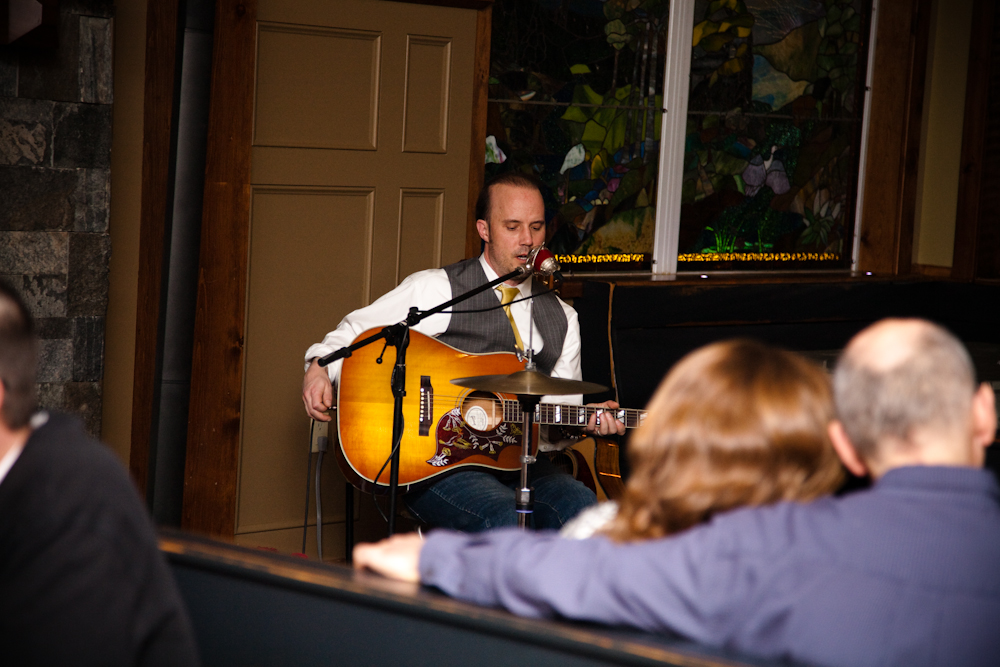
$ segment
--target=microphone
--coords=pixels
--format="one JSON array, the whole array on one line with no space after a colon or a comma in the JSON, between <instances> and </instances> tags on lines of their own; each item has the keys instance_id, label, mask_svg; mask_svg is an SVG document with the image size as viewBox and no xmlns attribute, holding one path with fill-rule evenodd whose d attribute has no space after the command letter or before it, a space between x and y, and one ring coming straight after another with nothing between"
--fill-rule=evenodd
<instances>
[{"instance_id":1,"label":"microphone","mask_svg":"<svg viewBox=\"0 0 1000 667\"><path fill-rule=\"evenodd\" d=\"M549 250L543 246L537 246L528 253L525 264L522 270L522 275L528 275L529 272L538 276L549 276L555 274L557 278L562 278L558 273L560 267L555 258L554 254Z\"/></svg>"}]
</instances>

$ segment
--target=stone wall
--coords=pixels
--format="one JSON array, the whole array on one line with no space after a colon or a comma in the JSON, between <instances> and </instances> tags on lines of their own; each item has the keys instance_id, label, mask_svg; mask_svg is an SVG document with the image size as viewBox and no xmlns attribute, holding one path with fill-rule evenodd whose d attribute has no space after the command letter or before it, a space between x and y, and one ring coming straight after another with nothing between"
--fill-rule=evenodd
<instances>
[{"instance_id":1,"label":"stone wall","mask_svg":"<svg viewBox=\"0 0 1000 667\"><path fill-rule=\"evenodd\" d=\"M112 102L112 0L62 0L60 9L59 42L57 49L32 49L0 45L0 274L20 290L37 320L40 335L39 398L43 408L65 410L82 416L90 432L98 436L100 429L105 317L107 307L110 240L108 231Z\"/></svg>"}]
</instances>

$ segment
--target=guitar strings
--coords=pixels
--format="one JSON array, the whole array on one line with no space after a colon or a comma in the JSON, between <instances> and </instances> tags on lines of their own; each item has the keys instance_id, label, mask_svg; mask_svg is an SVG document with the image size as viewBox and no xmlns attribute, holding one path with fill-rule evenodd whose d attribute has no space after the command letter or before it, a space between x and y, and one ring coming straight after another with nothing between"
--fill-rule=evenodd
<instances>
[{"instance_id":1,"label":"guitar strings","mask_svg":"<svg viewBox=\"0 0 1000 667\"><path fill-rule=\"evenodd\" d=\"M569 409L577 409L582 408L589 412L615 412L624 411L628 413L635 412L640 413L645 411L641 409L629 408L616 408L588 406L574 404L560 403L541 403L542 406L557 406ZM518 404L517 399L492 399L485 397L479 397L468 395L445 394L435 392L432 396L436 399L440 398L457 401L470 400L491 402L495 404L500 403L509 403Z\"/></svg>"},{"instance_id":2,"label":"guitar strings","mask_svg":"<svg viewBox=\"0 0 1000 667\"><path fill-rule=\"evenodd\" d=\"M542 414L551 415L557 406L567 411L574 411L582 408L588 420L592 415L600 413L610 413L614 415L621 413L627 418L632 417L639 419L645 411L640 409L595 407L571 404L550 404L542 403ZM469 395L439 394L435 393L433 397L455 402L457 407L466 400L489 403L494 409L502 410L506 414L509 405L516 415L521 414L520 405L516 399L503 399L480 397L473 397ZM573 425L568 423L564 425Z\"/></svg>"}]
</instances>

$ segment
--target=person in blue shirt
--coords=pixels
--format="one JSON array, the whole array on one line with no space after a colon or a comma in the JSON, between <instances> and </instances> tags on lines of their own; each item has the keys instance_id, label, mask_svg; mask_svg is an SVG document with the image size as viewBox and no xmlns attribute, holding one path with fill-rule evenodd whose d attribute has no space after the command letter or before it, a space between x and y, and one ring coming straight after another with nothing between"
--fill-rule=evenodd
<instances>
[{"instance_id":1,"label":"person in blue shirt","mask_svg":"<svg viewBox=\"0 0 1000 667\"><path fill-rule=\"evenodd\" d=\"M828 430L841 461L852 473L873 479L871 488L839 497L734 510L672 537L621 544L603 537L577 541L505 530L473 536L437 531L426 538L405 536L355 549L355 564L399 579L420 581L464 600L503 607L524 616L569 618L679 634L701 643L765 657L828 665L994 665L1000 652L1000 488L992 473L983 469L984 449L996 436L997 416L991 386L976 383L972 363L961 342L942 328L921 320L884 320L862 331L845 349L833 375L837 417Z\"/></svg>"}]
</instances>

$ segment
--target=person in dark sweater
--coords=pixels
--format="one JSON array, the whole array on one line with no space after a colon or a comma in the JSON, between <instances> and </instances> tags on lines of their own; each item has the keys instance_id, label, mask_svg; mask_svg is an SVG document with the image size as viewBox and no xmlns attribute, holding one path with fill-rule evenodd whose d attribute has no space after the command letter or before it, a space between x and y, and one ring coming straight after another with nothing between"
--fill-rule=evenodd
<instances>
[{"instance_id":1,"label":"person in dark sweater","mask_svg":"<svg viewBox=\"0 0 1000 667\"><path fill-rule=\"evenodd\" d=\"M37 347L32 320L24 304L10 286L0 280L0 641L6 665L197 665L199 660L190 623L169 569L158 548L155 530L124 468L106 447L88 436L77 418L36 411L35 378Z\"/></svg>"}]
</instances>

